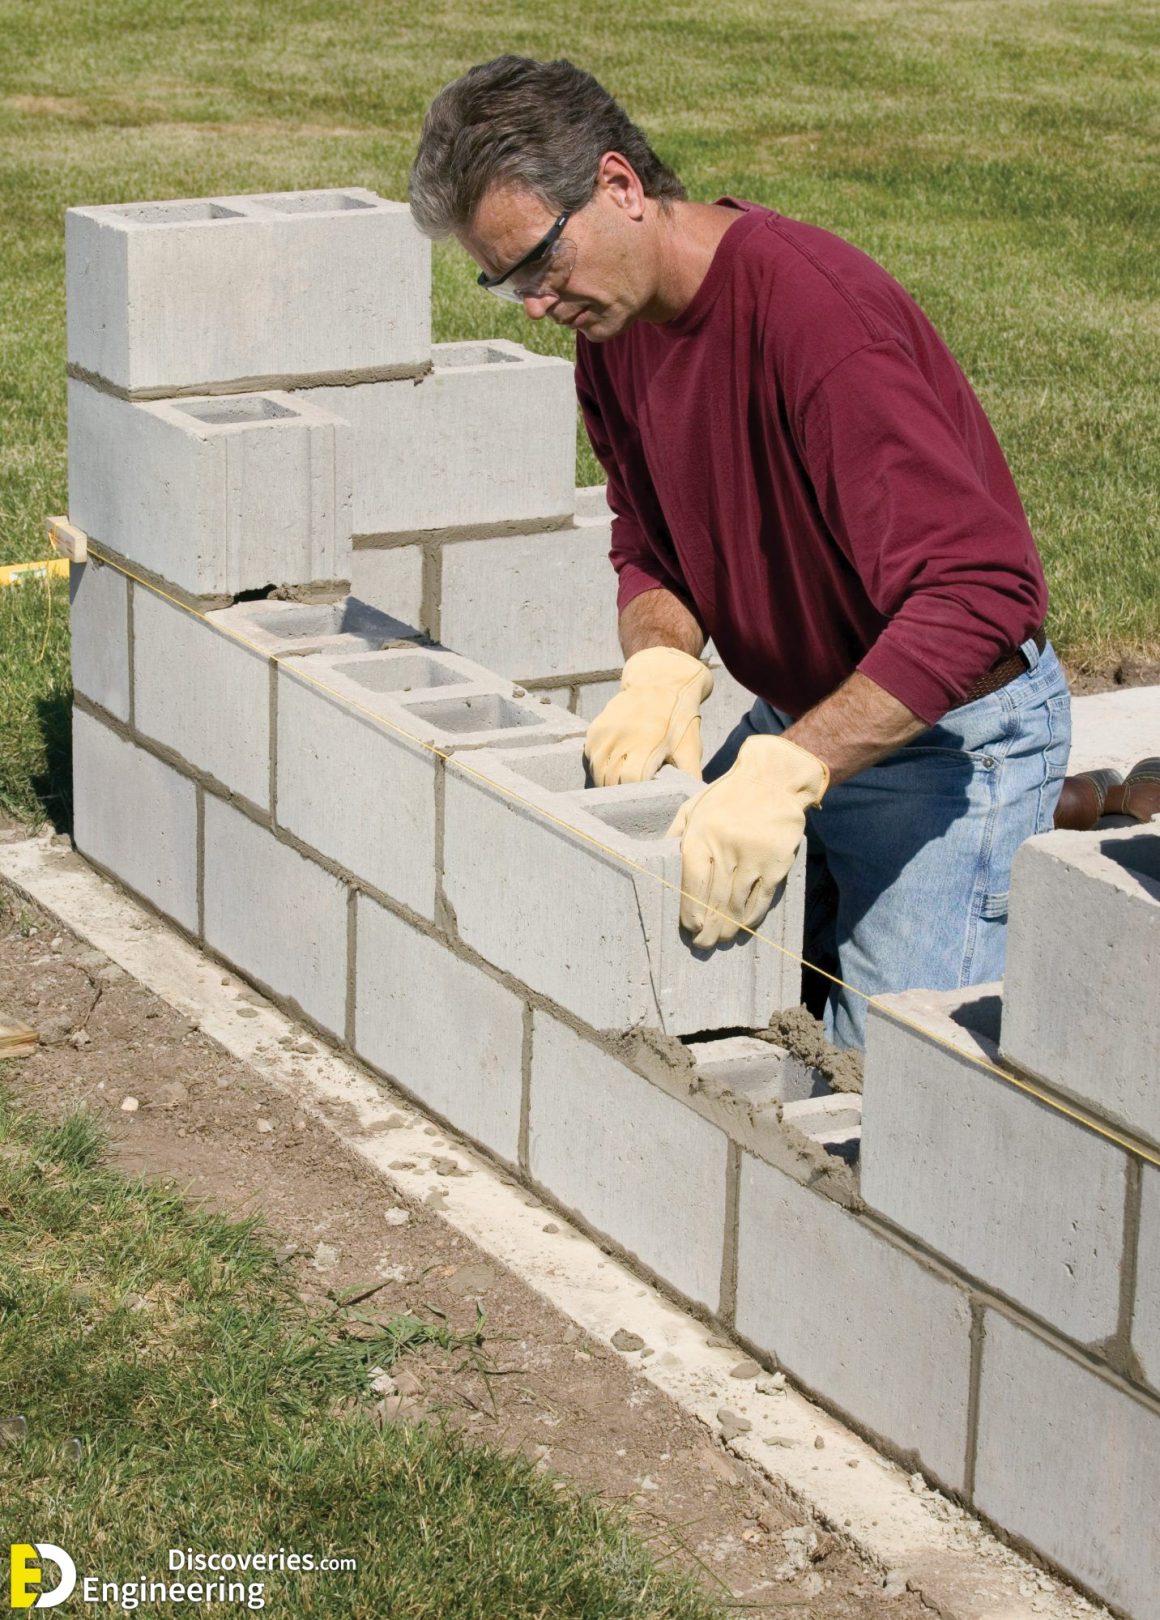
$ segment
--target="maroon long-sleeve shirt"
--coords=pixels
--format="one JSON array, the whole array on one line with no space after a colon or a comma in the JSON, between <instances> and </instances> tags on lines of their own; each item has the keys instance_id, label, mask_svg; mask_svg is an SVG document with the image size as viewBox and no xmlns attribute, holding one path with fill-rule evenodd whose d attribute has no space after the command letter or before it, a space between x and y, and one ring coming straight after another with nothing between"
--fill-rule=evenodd
<instances>
[{"instance_id":1,"label":"maroon long-sleeve shirt","mask_svg":"<svg viewBox=\"0 0 1160 1620\"><path fill-rule=\"evenodd\" d=\"M601 345L577 335L577 387L592 444L607 473L619 609L646 590L664 586L687 602L728 668L745 687L796 716L823 698L857 668L931 724L961 699L975 678L1028 637L1045 618L1047 594L1042 567L1011 473L981 405L946 346L910 295L871 258L835 235L754 204L723 199L743 211L722 237L703 283L683 313L663 325L639 322Z\"/></svg>"}]
</instances>

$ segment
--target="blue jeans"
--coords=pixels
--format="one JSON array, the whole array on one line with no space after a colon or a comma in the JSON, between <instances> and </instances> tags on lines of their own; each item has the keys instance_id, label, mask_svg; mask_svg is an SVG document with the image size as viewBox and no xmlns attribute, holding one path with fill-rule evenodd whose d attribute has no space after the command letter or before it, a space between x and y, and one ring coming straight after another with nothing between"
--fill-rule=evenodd
<instances>
[{"instance_id":1,"label":"blue jeans","mask_svg":"<svg viewBox=\"0 0 1160 1620\"><path fill-rule=\"evenodd\" d=\"M804 956L869 996L915 988L946 990L997 980L1003 976L1010 873L1015 850L1025 838L1051 828L1070 749L1070 701L1064 673L1049 642L1041 654L1030 640L1021 649L1031 667L998 691L957 708L886 759L830 790L819 808L807 811L807 858ZM756 732L779 734L794 718L759 698L703 770L706 782L731 767L742 743ZM839 1046L863 1046L867 1008L863 998L833 985L824 1004L825 1033Z\"/></svg>"}]
</instances>

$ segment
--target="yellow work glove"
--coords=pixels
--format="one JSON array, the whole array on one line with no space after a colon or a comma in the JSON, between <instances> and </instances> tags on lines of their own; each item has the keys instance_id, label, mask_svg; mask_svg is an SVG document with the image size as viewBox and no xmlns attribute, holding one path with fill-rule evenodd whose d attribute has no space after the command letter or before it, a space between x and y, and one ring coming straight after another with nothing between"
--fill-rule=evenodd
<instances>
[{"instance_id":1,"label":"yellow work glove","mask_svg":"<svg viewBox=\"0 0 1160 1620\"><path fill-rule=\"evenodd\" d=\"M755 928L767 912L777 888L790 869L805 828L805 809L819 804L829 784L828 766L809 752L785 737L757 733L742 744L734 767L683 805L665 835L682 840L682 863L680 925L693 935L693 946L707 948L733 940L740 924Z\"/></svg>"},{"instance_id":2,"label":"yellow work glove","mask_svg":"<svg viewBox=\"0 0 1160 1620\"><path fill-rule=\"evenodd\" d=\"M586 735L585 751L596 787L650 780L667 760L692 776L701 776L700 706L713 690L713 675L700 660L673 647L652 647L633 654L622 670L621 689L591 722Z\"/></svg>"}]
</instances>

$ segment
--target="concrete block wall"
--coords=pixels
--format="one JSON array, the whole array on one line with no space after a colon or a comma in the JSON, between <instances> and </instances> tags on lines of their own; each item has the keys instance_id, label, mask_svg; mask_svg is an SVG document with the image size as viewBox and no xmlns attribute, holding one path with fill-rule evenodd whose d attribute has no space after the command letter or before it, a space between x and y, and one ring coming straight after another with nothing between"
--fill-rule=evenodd
<instances>
[{"instance_id":1,"label":"concrete block wall","mask_svg":"<svg viewBox=\"0 0 1160 1620\"><path fill-rule=\"evenodd\" d=\"M429 346L425 247L396 205L353 191L78 211L69 234L72 517L143 582L95 562L72 571L76 841L82 853L333 1041L397 1084L770 1365L779 1365L909 1467L917 1467L1126 1614L1160 1620L1156 1482L1160 1474L1160 1171L1146 1161L1160 1134L1155 1087L1158 878L1155 831L1047 836L1024 847L1012 883L1012 952L1005 986L885 998L870 1014L864 1097L834 1093L816 1068L768 1039L770 1016L797 1001L803 877L800 860L762 930L780 944L693 954L675 926L679 853L662 832L695 783L670 769L641 787L586 789L581 737L619 675L607 508L600 490L575 491L569 368L503 344ZM257 330L243 309L233 346L190 343L198 327L178 306L173 255L191 269L180 296L216 334L232 330L221 265L232 256L291 316ZM718 677L702 729L707 760L751 701L706 649ZM1112 1141L987 1071L995 1061L1018 1066L1063 1107L1079 1101L1116 1135ZM380 308L397 275L397 308Z\"/></svg>"}]
</instances>

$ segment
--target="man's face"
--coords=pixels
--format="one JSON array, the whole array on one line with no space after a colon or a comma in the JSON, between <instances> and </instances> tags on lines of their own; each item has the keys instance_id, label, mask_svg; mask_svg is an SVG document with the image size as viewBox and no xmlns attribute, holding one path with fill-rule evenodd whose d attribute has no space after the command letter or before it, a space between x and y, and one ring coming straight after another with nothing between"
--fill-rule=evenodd
<instances>
[{"instance_id":1,"label":"man's face","mask_svg":"<svg viewBox=\"0 0 1160 1620\"><path fill-rule=\"evenodd\" d=\"M622 194L599 183L588 205L570 215L561 234L557 259L563 262L564 275L547 273L544 286L536 286L535 267L517 277L517 284L536 287L521 300L531 319L547 318L584 334L591 341L602 342L631 324L647 302L645 264L632 255L643 233L634 230L631 203L627 206ZM522 188L494 187L485 195L470 228L456 235L460 243L488 276L499 276L524 258L551 230L557 216L539 199Z\"/></svg>"}]
</instances>

